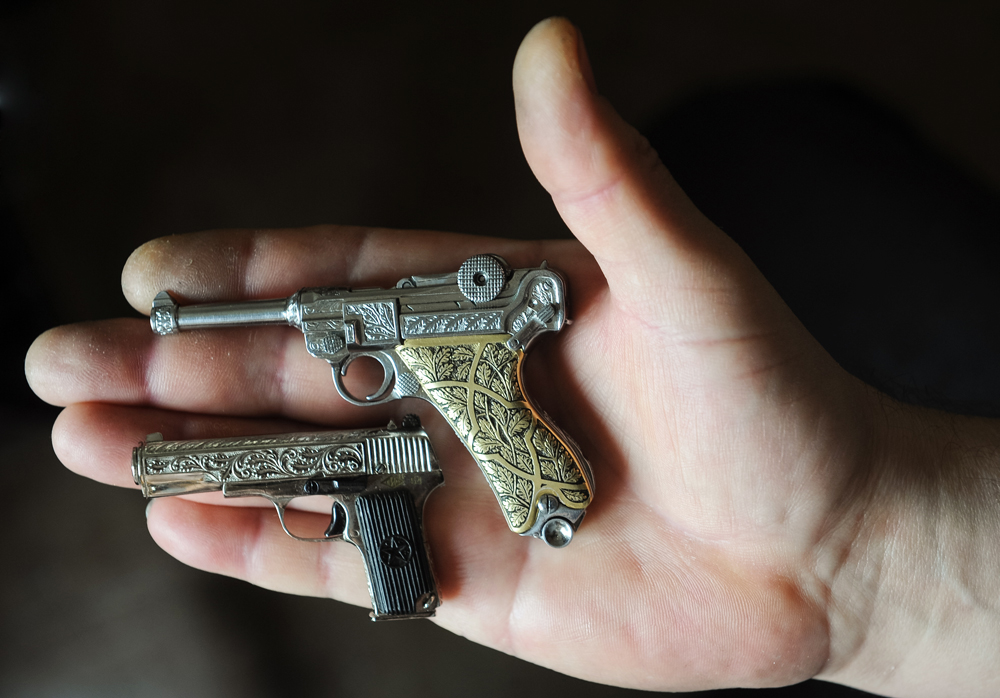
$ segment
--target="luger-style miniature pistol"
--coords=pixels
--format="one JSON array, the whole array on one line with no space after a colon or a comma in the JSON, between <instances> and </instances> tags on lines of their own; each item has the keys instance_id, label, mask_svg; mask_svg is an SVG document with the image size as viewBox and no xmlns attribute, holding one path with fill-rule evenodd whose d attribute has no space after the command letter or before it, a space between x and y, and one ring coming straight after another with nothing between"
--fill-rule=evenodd
<instances>
[{"instance_id":1,"label":"luger-style miniature pistol","mask_svg":"<svg viewBox=\"0 0 1000 698\"><path fill-rule=\"evenodd\" d=\"M419 397L430 402L443 415L479 465L498 500L510 529L519 534L540 537L555 548L568 545L593 496L593 475L578 446L528 400L521 380L525 349L542 332L560 330L565 322L565 284L561 276L543 262L541 267L511 270L504 259L488 253L470 257L456 272L404 278L392 289L305 288L287 299L179 306L166 291L156 295L150 317L153 330L162 336L184 330L240 325L289 324L303 331L308 353L331 363L335 386L342 397L354 405L374 405L405 397ZM384 369L384 382L375 393L362 399L350 394L342 380L352 360L362 356L376 359Z\"/></svg>"},{"instance_id":2,"label":"luger-style miniature pistol","mask_svg":"<svg viewBox=\"0 0 1000 698\"><path fill-rule=\"evenodd\" d=\"M275 505L283 530L295 539L309 541L346 540L360 549L365 563L374 620L432 617L440 602L422 531L422 511L428 495L444 480L428 437L415 415L408 415L399 429L392 422L385 428L164 442L161 434L148 435L146 442L133 450L132 475L147 498L221 490L226 497L264 496ZM322 538L304 538L293 533L286 524L286 506L296 497L327 494L333 501L330 523Z\"/></svg>"}]
</instances>

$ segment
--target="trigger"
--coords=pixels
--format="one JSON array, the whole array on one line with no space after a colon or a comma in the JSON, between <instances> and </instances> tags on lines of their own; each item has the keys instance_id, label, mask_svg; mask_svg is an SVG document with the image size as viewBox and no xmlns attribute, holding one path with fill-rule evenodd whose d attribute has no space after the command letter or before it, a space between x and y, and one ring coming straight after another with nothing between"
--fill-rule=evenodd
<instances>
[{"instance_id":1,"label":"trigger","mask_svg":"<svg viewBox=\"0 0 1000 698\"><path fill-rule=\"evenodd\" d=\"M324 536L328 538L341 536L346 528L347 518L346 512L343 507L339 502L334 502L331 513L331 521L328 529L324 532Z\"/></svg>"}]
</instances>

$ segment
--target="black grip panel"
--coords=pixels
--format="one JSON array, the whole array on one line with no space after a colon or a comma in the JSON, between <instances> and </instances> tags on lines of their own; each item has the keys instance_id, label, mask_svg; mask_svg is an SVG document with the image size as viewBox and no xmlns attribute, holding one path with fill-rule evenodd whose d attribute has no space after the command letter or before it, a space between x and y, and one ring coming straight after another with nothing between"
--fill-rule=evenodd
<instances>
[{"instance_id":1,"label":"black grip panel","mask_svg":"<svg viewBox=\"0 0 1000 698\"><path fill-rule=\"evenodd\" d=\"M373 619L378 620L432 616L438 604L436 583L431 571L412 495L407 489L399 489L358 496L356 504L373 605Z\"/></svg>"}]
</instances>

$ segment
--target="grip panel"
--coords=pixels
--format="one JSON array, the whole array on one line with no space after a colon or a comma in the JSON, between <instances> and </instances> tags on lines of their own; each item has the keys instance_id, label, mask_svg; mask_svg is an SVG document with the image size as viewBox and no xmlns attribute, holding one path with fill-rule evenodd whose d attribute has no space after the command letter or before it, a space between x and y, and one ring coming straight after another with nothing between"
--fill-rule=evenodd
<instances>
[{"instance_id":1,"label":"grip panel","mask_svg":"<svg viewBox=\"0 0 1000 698\"><path fill-rule=\"evenodd\" d=\"M360 495L355 502L373 607L373 620L397 619L433 616L439 601L435 580L432 574L412 495L406 488Z\"/></svg>"},{"instance_id":2,"label":"grip panel","mask_svg":"<svg viewBox=\"0 0 1000 698\"><path fill-rule=\"evenodd\" d=\"M447 420L478 464L497 498L509 527L516 533L527 532L535 522L540 497L550 493L570 509L585 509L592 499L592 488L578 454L556 428L546 423L541 414L528 400L522 387L523 351L511 351L504 344L510 335L484 335L486 336L408 340L394 349L405 365L419 379L424 395Z\"/></svg>"}]
</instances>

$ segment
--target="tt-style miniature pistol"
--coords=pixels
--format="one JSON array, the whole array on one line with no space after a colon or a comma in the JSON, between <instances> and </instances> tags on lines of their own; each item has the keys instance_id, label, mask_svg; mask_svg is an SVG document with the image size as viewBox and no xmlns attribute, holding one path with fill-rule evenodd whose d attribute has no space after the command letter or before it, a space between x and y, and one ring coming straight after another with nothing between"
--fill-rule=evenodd
<instances>
[{"instance_id":1,"label":"tt-style miniature pistol","mask_svg":"<svg viewBox=\"0 0 1000 698\"><path fill-rule=\"evenodd\" d=\"M539 268L511 269L503 258L483 253L467 259L456 272L403 278L391 289L306 288L286 299L179 306L166 291L155 297L150 319L153 330L162 336L186 330L240 325L289 324L304 332L307 352L332 364L334 384L342 397L354 405L375 405L405 397L419 397L435 405L476 460L496 496L510 529L519 534L539 537L554 548L569 544L593 496L593 475L578 446L529 401L522 383L522 367L526 348L541 332L561 330L565 322L565 284L562 277L543 262ZM384 380L377 392L362 399L351 394L342 382L351 362L359 357L372 357L383 366Z\"/></svg>"},{"instance_id":2,"label":"tt-style miniature pistol","mask_svg":"<svg viewBox=\"0 0 1000 698\"><path fill-rule=\"evenodd\" d=\"M387 428L178 441L165 441L160 434L151 434L132 454L133 478L147 498L222 490L225 497L263 496L275 505L283 530L295 539L309 541L346 540L360 549L364 559L374 620L432 617L440 602L422 531L422 511L428 495L444 481L428 436L415 416L408 415L399 429L391 422ZM305 538L292 533L286 523L286 506L296 497L327 494L333 501L330 524L321 538Z\"/></svg>"}]
</instances>

